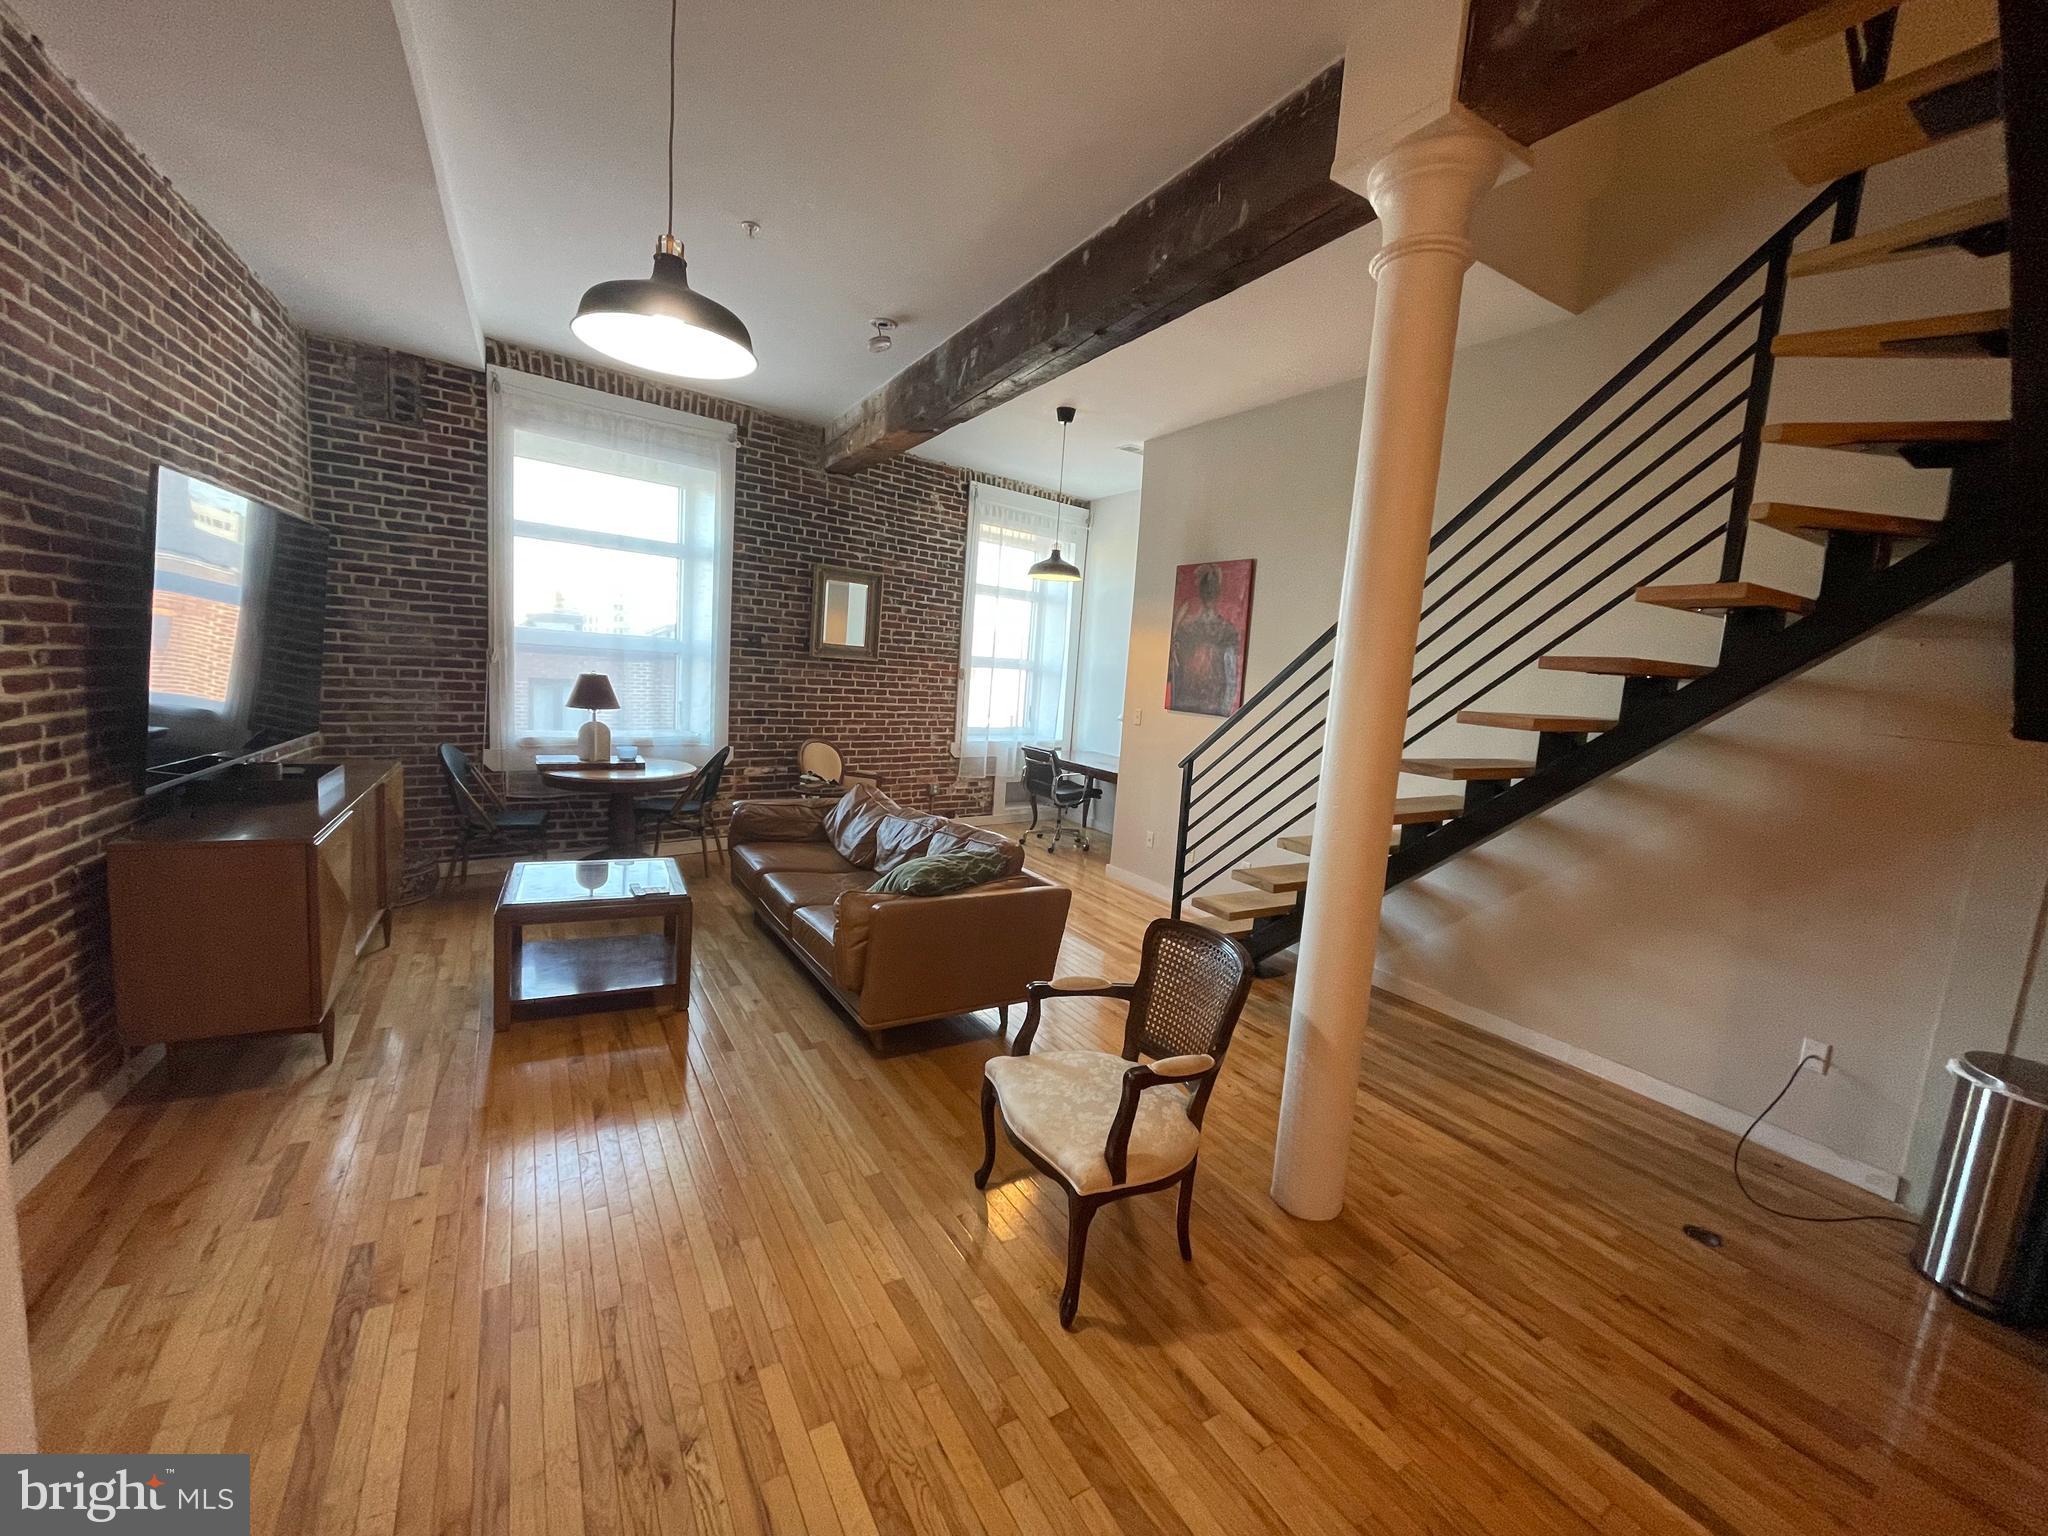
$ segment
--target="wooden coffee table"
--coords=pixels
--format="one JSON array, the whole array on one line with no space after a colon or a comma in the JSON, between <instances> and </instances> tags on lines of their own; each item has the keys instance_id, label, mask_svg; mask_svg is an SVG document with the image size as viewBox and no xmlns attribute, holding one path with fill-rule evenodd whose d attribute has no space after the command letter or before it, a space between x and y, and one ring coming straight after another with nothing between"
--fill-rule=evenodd
<instances>
[{"instance_id":1,"label":"wooden coffee table","mask_svg":"<svg viewBox=\"0 0 2048 1536\"><path fill-rule=\"evenodd\" d=\"M688 1008L693 910L684 877L673 858L628 858L515 863L507 874L494 915L492 1027L503 1031L515 1017L662 1003L679 1010ZM528 926L595 923L661 917L661 931L526 940L523 930Z\"/></svg>"}]
</instances>

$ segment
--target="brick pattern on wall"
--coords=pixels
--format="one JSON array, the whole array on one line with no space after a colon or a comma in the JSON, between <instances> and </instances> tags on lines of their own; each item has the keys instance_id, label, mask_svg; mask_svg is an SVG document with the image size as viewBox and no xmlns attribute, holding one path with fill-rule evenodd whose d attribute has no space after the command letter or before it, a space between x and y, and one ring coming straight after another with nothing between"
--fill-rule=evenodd
<instances>
[{"instance_id":1,"label":"brick pattern on wall","mask_svg":"<svg viewBox=\"0 0 2048 1536\"><path fill-rule=\"evenodd\" d=\"M485 738L488 629L488 466L485 376L476 369L422 361L417 425L403 425L364 414L358 396L357 349L348 343L314 336L306 342L311 464L316 515L331 533L327 641L323 694L323 741L336 754L399 759L405 767L408 864L422 864L454 845L456 822L440 782L435 748L444 740L474 750Z\"/></svg>"},{"instance_id":2,"label":"brick pattern on wall","mask_svg":"<svg viewBox=\"0 0 2048 1536\"><path fill-rule=\"evenodd\" d=\"M835 742L853 770L874 775L897 798L947 814L985 814L990 808L989 780L960 781L951 748L958 675L968 490L971 477L955 468L905 458L846 479L821 470L822 429L691 389L496 340L486 343L490 363L730 423L738 429L728 738L734 750L726 795L773 794L794 787L796 747L812 733ZM364 418L355 405L355 355L349 344L315 337L308 343L316 513L335 533L324 735L329 748L402 758L408 766L408 862L416 885L453 849L455 827L435 774L433 747L446 740L475 754L486 740L488 430L484 373L430 362L424 365L425 412L418 427ZM872 661L815 658L808 652L812 567L820 561L880 570L883 581L880 656ZM555 800L556 847L580 847L602 840L602 802L575 796Z\"/></svg>"},{"instance_id":3,"label":"brick pattern on wall","mask_svg":"<svg viewBox=\"0 0 2048 1536\"><path fill-rule=\"evenodd\" d=\"M0 1028L12 1149L19 1156L87 1088L109 1076L122 1058L113 1023L102 843L135 820L146 656L147 558L143 538L149 468L159 459L297 512L308 506L303 343L282 306L129 141L54 68L38 43L0 6L0 856Z\"/></svg>"}]
</instances>

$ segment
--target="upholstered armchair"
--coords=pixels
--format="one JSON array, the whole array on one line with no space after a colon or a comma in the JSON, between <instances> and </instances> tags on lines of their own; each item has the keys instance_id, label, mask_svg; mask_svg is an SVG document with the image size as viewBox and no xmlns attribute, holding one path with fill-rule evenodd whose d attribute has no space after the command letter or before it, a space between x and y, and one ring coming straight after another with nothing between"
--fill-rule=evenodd
<instances>
[{"instance_id":1,"label":"upholstered armchair","mask_svg":"<svg viewBox=\"0 0 2048 1536\"><path fill-rule=\"evenodd\" d=\"M1139 976L1132 984L1080 978L1030 984L1025 1016L1008 1053L987 1062L981 1096L986 1157L974 1180L984 1190L995 1163L998 1110L1011 1145L1066 1192L1069 1218L1067 1273L1058 1308L1062 1327L1071 1327L1078 1305L1088 1231L1097 1210L1108 1202L1179 1185L1177 1233L1183 1260L1192 1260L1189 1225L1204 1111L1252 983L1253 961L1237 941L1194 923L1161 918L1144 935ZM1128 1003L1120 1054L1089 1050L1031 1051L1044 1003L1052 998L1111 997Z\"/></svg>"}]
</instances>

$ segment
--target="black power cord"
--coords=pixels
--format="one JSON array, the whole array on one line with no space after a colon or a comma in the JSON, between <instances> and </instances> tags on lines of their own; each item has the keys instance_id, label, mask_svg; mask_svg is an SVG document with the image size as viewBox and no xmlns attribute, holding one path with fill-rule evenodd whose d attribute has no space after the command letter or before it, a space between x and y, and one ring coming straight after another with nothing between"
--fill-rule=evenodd
<instances>
[{"instance_id":1,"label":"black power cord","mask_svg":"<svg viewBox=\"0 0 2048 1536\"><path fill-rule=\"evenodd\" d=\"M1793 1212L1770 1205L1751 1192L1744 1182L1740 1165L1742 1151L1755 1131L1784 1098L1809 1062L1826 1064L1821 1057L1809 1053L1802 1058L1777 1094L1749 1125L1738 1142L1733 1155L1732 1170L1738 1189L1750 1203L1769 1213L1783 1218L1815 1223L1886 1222L1918 1227L1919 1223L1915 1218L1885 1214L1815 1215Z\"/></svg>"}]
</instances>

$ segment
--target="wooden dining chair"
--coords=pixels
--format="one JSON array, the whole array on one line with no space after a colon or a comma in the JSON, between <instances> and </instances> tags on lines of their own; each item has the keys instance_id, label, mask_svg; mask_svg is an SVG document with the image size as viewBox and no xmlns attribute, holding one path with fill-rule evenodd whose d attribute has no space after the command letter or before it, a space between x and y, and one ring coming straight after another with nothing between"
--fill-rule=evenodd
<instances>
[{"instance_id":1,"label":"wooden dining chair","mask_svg":"<svg viewBox=\"0 0 2048 1536\"><path fill-rule=\"evenodd\" d=\"M663 835L697 836L704 870L708 875L710 846L716 835L712 825L712 813L731 750L730 746L718 749L678 795L642 797L635 802L636 819L643 828L652 825L654 856L660 856Z\"/></svg>"},{"instance_id":2,"label":"wooden dining chair","mask_svg":"<svg viewBox=\"0 0 2048 1536\"><path fill-rule=\"evenodd\" d=\"M981 1095L986 1157L974 1180L984 1190L995 1163L998 1110L1011 1145L1066 1192L1068 1209L1067 1272L1058 1307L1062 1327L1071 1327L1078 1305L1089 1227L1098 1209L1110 1202L1179 1185L1177 1224L1181 1257L1191 1261L1190 1218L1204 1111L1250 989L1254 964L1238 941L1192 922L1160 918L1145 929L1138 979L1125 985L1088 977L1029 984L1026 1015L1007 1054L987 1061ZM1091 1050L1031 1051L1046 999L1112 997L1128 1003L1120 1054Z\"/></svg>"}]
</instances>

